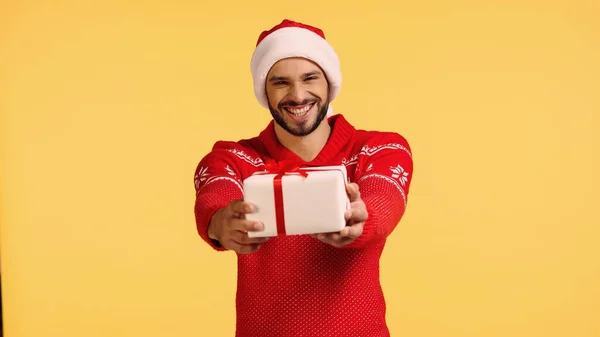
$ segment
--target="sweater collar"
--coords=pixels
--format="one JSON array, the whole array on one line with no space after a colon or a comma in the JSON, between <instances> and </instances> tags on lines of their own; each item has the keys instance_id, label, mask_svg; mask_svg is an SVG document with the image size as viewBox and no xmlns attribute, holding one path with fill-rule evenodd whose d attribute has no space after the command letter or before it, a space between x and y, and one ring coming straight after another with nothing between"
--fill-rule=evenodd
<instances>
[{"instance_id":1,"label":"sweater collar","mask_svg":"<svg viewBox=\"0 0 600 337\"><path fill-rule=\"evenodd\" d=\"M307 162L304 161L294 153L282 145L277 138L274 129L274 121L272 120L264 130L259 135L259 139L265 148L270 157L277 162L282 161L291 161L303 166L316 166L331 165L330 160L336 155L340 153L342 149L353 137L356 130L341 114L337 114L328 118L327 122L330 124L332 129L331 134L326 144L314 160Z\"/></svg>"}]
</instances>

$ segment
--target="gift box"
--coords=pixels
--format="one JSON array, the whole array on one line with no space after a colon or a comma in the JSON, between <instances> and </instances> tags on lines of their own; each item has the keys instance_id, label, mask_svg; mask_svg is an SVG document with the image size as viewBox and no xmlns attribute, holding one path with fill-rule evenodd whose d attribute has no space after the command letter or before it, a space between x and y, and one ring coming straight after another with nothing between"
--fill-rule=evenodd
<instances>
[{"instance_id":1,"label":"gift box","mask_svg":"<svg viewBox=\"0 0 600 337\"><path fill-rule=\"evenodd\" d=\"M251 214L246 214L246 219L259 221L264 224L264 230L247 232L249 237L266 237L337 232L343 229L347 225L343 214L351 206L346 192L347 174L345 166L326 166L302 168L281 164L267 165L267 170L254 173L243 181L244 201L251 203L255 206L255 212Z\"/></svg>"}]
</instances>

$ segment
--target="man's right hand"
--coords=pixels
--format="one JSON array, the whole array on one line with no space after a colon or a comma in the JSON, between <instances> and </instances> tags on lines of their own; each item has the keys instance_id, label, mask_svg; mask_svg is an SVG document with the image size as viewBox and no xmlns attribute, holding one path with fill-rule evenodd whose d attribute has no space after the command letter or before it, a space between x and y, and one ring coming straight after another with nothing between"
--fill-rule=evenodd
<instances>
[{"instance_id":1,"label":"man's right hand","mask_svg":"<svg viewBox=\"0 0 600 337\"><path fill-rule=\"evenodd\" d=\"M250 204L241 200L234 200L225 207L217 211L213 216L207 232L211 238L218 240L225 249L234 251L241 254L248 254L254 252L260 248L260 244L266 242L269 238L250 238L247 233L250 231L259 231L263 229L262 223L255 221L246 220L244 215L253 212L253 206Z\"/></svg>"}]
</instances>

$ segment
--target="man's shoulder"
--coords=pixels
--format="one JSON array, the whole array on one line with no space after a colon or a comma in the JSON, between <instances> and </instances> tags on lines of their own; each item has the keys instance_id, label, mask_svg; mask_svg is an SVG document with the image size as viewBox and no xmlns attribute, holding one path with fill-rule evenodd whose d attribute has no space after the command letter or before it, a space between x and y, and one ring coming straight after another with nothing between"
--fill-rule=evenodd
<instances>
[{"instance_id":1,"label":"man's shoulder","mask_svg":"<svg viewBox=\"0 0 600 337\"><path fill-rule=\"evenodd\" d=\"M220 158L220 160L225 160L229 162L233 165L245 165L249 164L255 167L259 167L263 164L262 153L264 153L262 145L257 136L252 138L242 139L237 141L231 140L220 140L215 142L208 154L205 155L204 159L215 158L215 159Z\"/></svg>"},{"instance_id":2,"label":"man's shoulder","mask_svg":"<svg viewBox=\"0 0 600 337\"><path fill-rule=\"evenodd\" d=\"M397 132L389 131L371 130L357 129L355 143L358 148L362 150L371 150L387 148L394 148L403 150L411 154L411 147L407 139L401 134Z\"/></svg>"},{"instance_id":3,"label":"man's shoulder","mask_svg":"<svg viewBox=\"0 0 600 337\"><path fill-rule=\"evenodd\" d=\"M212 147L212 151L229 151L229 152L238 150L239 151L243 151L256 152L261 148L261 144L258 137L249 138L237 140L219 140L214 143Z\"/></svg>"}]
</instances>

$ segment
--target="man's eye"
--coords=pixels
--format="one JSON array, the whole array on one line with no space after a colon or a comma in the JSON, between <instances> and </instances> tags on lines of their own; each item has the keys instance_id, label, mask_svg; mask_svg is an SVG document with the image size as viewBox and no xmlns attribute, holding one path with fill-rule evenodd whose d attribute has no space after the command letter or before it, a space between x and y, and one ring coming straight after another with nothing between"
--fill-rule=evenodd
<instances>
[{"instance_id":1,"label":"man's eye","mask_svg":"<svg viewBox=\"0 0 600 337\"><path fill-rule=\"evenodd\" d=\"M283 85L287 83L284 81L278 81L274 83L276 84L274 85Z\"/></svg>"},{"instance_id":2,"label":"man's eye","mask_svg":"<svg viewBox=\"0 0 600 337\"><path fill-rule=\"evenodd\" d=\"M317 79L317 78L313 76L312 77L308 77L304 80L308 81Z\"/></svg>"}]
</instances>

